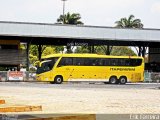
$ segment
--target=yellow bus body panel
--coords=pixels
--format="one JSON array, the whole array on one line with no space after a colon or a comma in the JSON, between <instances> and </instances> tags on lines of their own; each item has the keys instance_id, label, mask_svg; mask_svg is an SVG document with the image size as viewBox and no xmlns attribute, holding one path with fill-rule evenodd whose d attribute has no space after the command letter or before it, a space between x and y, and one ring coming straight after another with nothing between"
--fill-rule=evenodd
<instances>
[{"instance_id":1,"label":"yellow bus body panel","mask_svg":"<svg viewBox=\"0 0 160 120\"><path fill-rule=\"evenodd\" d=\"M96 81L102 81L107 82L111 76L116 76L118 80L121 76L126 76L129 83L130 82L143 82L144 78L144 60L142 57L138 57L134 56L135 57L127 56L111 56L92 54L54 54L56 55L51 55L43 57L44 60L48 58L56 57L60 57L59 58L51 71L45 72L46 73L37 74L37 80L40 81L48 81L52 82L57 75L59 75L63 77L63 81L75 80L79 81L89 81L94 79ZM132 67L124 66L72 66L64 66L58 67L58 64L62 57L82 57L93 58L91 57L98 58L141 58L142 60L142 64L139 66Z\"/></svg>"}]
</instances>

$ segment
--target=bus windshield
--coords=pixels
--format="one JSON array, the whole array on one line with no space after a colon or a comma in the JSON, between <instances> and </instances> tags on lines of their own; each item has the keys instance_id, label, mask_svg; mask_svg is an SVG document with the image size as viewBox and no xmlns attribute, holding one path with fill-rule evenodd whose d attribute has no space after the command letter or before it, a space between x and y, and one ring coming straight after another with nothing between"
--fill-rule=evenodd
<instances>
[{"instance_id":1,"label":"bus windshield","mask_svg":"<svg viewBox=\"0 0 160 120\"><path fill-rule=\"evenodd\" d=\"M45 60L41 62L41 66L38 67L36 73L39 74L50 71L50 69L51 71L54 65L58 59L59 58L53 58L51 59Z\"/></svg>"}]
</instances>

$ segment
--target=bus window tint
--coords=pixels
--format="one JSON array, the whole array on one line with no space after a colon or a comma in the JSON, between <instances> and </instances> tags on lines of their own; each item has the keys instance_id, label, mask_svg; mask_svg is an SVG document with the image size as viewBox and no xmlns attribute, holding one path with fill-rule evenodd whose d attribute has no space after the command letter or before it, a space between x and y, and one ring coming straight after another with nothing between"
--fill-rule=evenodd
<instances>
[{"instance_id":1,"label":"bus window tint","mask_svg":"<svg viewBox=\"0 0 160 120\"><path fill-rule=\"evenodd\" d=\"M74 58L62 58L59 64L61 66L71 65L82 66L138 66L142 64L142 59L138 59L122 58L76 58L72 57Z\"/></svg>"},{"instance_id":2,"label":"bus window tint","mask_svg":"<svg viewBox=\"0 0 160 120\"><path fill-rule=\"evenodd\" d=\"M51 70L53 68L54 62L55 61L49 60L45 61L44 64L43 62L41 67L42 69L40 70L44 70L41 72L46 72Z\"/></svg>"},{"instance_id":3,"label":"bus window tint","mask_svg":"<svg viewBox=\"0 0 160 120\"><path fill-rule=\"evenodd\" d=\"M105 66L106 62L106 60L104 59L99 59L99 66Z\"/></svg>"},{"instance_id":4,"label":"bus window tint","mask_svg":"<svg viewBox=\"0 0 160 120\"><path fill-rule=\"evenodd\" d=\"M66 57L62 58L58 65L59 66L66 66L73 65L73 59L71 58L64 58Z\"/></svg>"},{"instance_id":5,"label":"bus window tint","mask_svg":"<svg viewBox=\"0 0 160 120\"><path fill-rule=\"evenodd\" d=\"M131 59L130 62L131 66L140 66L142 63L142 59Z\"/></svg>"},{"instance_id":6,"label":"bus window tint","mask_svg":"<svg viewBox=\"0 0 160 120\"><path fill-rule=\"evenodd\" d=\"M90 58L91 66L97 66L97 60L93 58Z\"/></svg>"},{"instance_id":7,"label":"bus window tint","mask_svg":"<svg viewBox=\"0 0 160 120\"><path fill-rule=\"evenodd\" d=\"M74 65L83 66L100 66L104 65L105 60L104 60L97 58L73 58L73 63Z\"/></svg>"},{"instance_id":8,"label":"bus window tint","mask_svg":"<svg viewBox=\"0 0 160 120\"><path fill-rule=\"evenodd\" d=\"M84 59L82 58L73 58L73 65L82 66L84 65Z\"/></svg>"},{"instance_id":9,"label":"bus window tint","mask_svg":"<svg viewBox=\"0 0 160 120\"><path fill-rule=\"evenodd\" d=\"M123 58L116 58L118 59L114 58L107 58L106 60L105 58L105 63L102 64L105 64L107 66L138 66L142 64L142 59L137 59Z\"/></svg>"}]
</instances>

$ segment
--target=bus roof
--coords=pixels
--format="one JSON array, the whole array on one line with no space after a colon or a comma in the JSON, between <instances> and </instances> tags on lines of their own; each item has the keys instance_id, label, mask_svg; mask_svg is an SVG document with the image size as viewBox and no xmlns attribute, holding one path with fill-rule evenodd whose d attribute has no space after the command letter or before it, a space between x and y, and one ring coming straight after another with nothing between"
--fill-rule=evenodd
<instances>
[{"instance_id":1,"label":"bus roof","mask_svg":"<svg viewBox=\"0 0 160 120\"><path fill-rule=\"evenodd\" d=\"M143 57L135 56L120 56L106 55L93 54L85 53L78 53L74 54L76 53L72 53L70 54L53 54L41 57L43 58L41 59L46 59L54 57L62 57L60 56L65 57L89 57L104 58L139 58L143 59Z\"/></svg>"}]
</instances>

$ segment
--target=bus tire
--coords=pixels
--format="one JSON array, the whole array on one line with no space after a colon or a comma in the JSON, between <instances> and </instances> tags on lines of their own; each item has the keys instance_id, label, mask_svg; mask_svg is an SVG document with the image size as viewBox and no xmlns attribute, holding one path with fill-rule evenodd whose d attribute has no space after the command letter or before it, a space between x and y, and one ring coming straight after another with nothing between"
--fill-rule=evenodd
<instances>
[{"instance_id":1,"label":"bus tire","mask_svg":"<svg viewBox=\"0 0 160 120\"><path fill-rule=\"evenodd\" d=\"M112 76L111 78L110 76L109 83L112 84L118 84L118 80L116 76Z\"/></svg>"},{"instance_id":2,"label":"bus tire","mask_svg":"<svg viewBox=\"0 0 160 120\"><path fill-rule=\"evenodd\" d=\"M63 77L59 75L54 78L54 83L57 84L61 84L63 81Z\"/></svg>"},{"instance_id":3,"label":"bus tire","mask_svg":"<svg viewBox=\"0 0 160 120\"><path fill-rule=\"evenodd\" d=\"M119 83L122 84L126 84L127 80L127 77L125 76L121 76L119 79Z\"/></svg>"}]
</instances>

